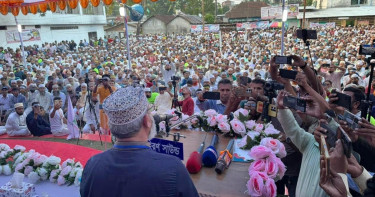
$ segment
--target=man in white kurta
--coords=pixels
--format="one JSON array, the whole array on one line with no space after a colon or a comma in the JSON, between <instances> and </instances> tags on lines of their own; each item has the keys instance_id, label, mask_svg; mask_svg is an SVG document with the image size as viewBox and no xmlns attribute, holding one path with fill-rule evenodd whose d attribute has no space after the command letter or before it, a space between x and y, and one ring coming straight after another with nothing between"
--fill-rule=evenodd
<instances>
[{"instance_id":1,"label":"man in white kurta","mask_svg":"<svg viewBox=\"0 0 375 197\"><path fill-rule=\"evenodd\" d=\"M67 127L67 120L64 116L63 111L61 108L63 105L62 99L59 97L54 97L54 105L53 110L52 108L49 115L49 119L51 128L51 133L55 136L62 136L67 135L70 133Z\"/></svg>"},{"instance_id":2,"label":"man in white kurta","mask_svg":"<svg viewBox=\"0 0 375 197\"><path fill-rule=\"evenodd\" d=\"M173 96L170 92L166 90L166 87L162 86L163 87L159 87L159 94L156 98L154 104L156 110L158 114L166 114L171 108L172 104L172 100Z\"/></svg>"},{"instance_id":3,"label":"man in white kurta","mask_svg":"<svg viewBox=\"0 0 375 197\"><path fill-rule=\"evenodd\" d=\"M24 108L23 103L17 103L14 105L15 111L16 112L12 112L9 116L6 123L5 127L6 131L9 136L26 136L30 135L30 133L27 127L26 122L26 116L24 113Z\"/></svg>"},{"instance_id":4,"label":"man in white kurta","mask_svg":"<svg viewBox=\"0 0 375 197\"><path fill-rule=\"evenodd\" d=\"M85 133L93 133L98 130L98 126L96 125L100 124L100 120L99 115L100 114L98 98L96 97L91 97L91 108L89 102L87 102L85 107L84 110L84 120L86 123L83 129L81 130Z\"/></svg>"}]
</instances>

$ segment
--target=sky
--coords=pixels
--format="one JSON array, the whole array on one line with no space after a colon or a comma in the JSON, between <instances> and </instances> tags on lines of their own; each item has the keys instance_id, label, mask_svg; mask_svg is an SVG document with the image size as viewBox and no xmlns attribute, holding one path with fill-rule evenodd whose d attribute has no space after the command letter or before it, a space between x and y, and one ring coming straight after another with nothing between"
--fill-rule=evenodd
<instances>
[{"instance_id":1,"label":"sky","mask_svg":"<svg viewBox=\"0 0 375 197\"><path fill-rule=\"evenodd\" d=\"M238 4L243 0L231 0L233 1L237 4ZM221 3L227 0L216 0L220 3Z\"/></svg>"}]
</instances>

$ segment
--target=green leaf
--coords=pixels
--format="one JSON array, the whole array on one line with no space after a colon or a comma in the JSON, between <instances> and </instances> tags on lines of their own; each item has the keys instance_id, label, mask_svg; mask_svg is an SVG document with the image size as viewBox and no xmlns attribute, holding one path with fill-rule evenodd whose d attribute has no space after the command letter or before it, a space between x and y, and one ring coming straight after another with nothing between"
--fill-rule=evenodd
<instances>
[{"instance_id":1,"label":"green leaf","mask_svg":"<svg viewBox=\"0 0 375 197\"><path fill-rule=\"evenodd\" d=\"M242 113L239 113L239 120L244 123L244 122L248 121L248 117L243 115Z\"/></svg>"}]
</instances>

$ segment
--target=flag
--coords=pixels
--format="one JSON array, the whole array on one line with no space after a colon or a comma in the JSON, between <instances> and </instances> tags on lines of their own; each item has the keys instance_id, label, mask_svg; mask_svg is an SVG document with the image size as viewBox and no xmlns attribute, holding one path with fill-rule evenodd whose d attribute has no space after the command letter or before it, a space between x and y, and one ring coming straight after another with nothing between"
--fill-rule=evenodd
<instances>
[{"instance_id":1,"label":"flag","mask_svg":"<svg viewBox=\"0 0 375 197\"><path fill-rule=\"evenodd\" d=\"M68 103L67 118L67 126L70 132L70 133L67 138L67 140L75 138L79 138L79 129L77 123L75 119L75 116L71 100L69 95L67 95L68 99Z\"/></svg>"}]
</instances>

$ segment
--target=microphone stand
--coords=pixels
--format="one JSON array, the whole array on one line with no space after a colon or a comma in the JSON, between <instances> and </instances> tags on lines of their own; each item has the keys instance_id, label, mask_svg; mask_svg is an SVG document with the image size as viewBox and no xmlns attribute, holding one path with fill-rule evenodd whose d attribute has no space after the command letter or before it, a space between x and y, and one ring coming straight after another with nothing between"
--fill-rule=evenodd
<instances>
[{"instance_id":1,"label":"microphone stand","mask_svg":"<svg viewBox=\"0 0 375 197\"><path fill-rule=\"evenodd\" d=\"M371 63L371 60L375 60L375 54L372 54L370 58L368 58L368 63L370 67L370 73L368 87L367 91L366 100L362 100L361 103L361 117L365 118L366 119L370 122L371 116L372 115L368 113L372 110L373 103L374 102L370 101L370 96L371 86L373 79L373 71L375 66L375 62Z\"/></svg>"}]
</instances>

